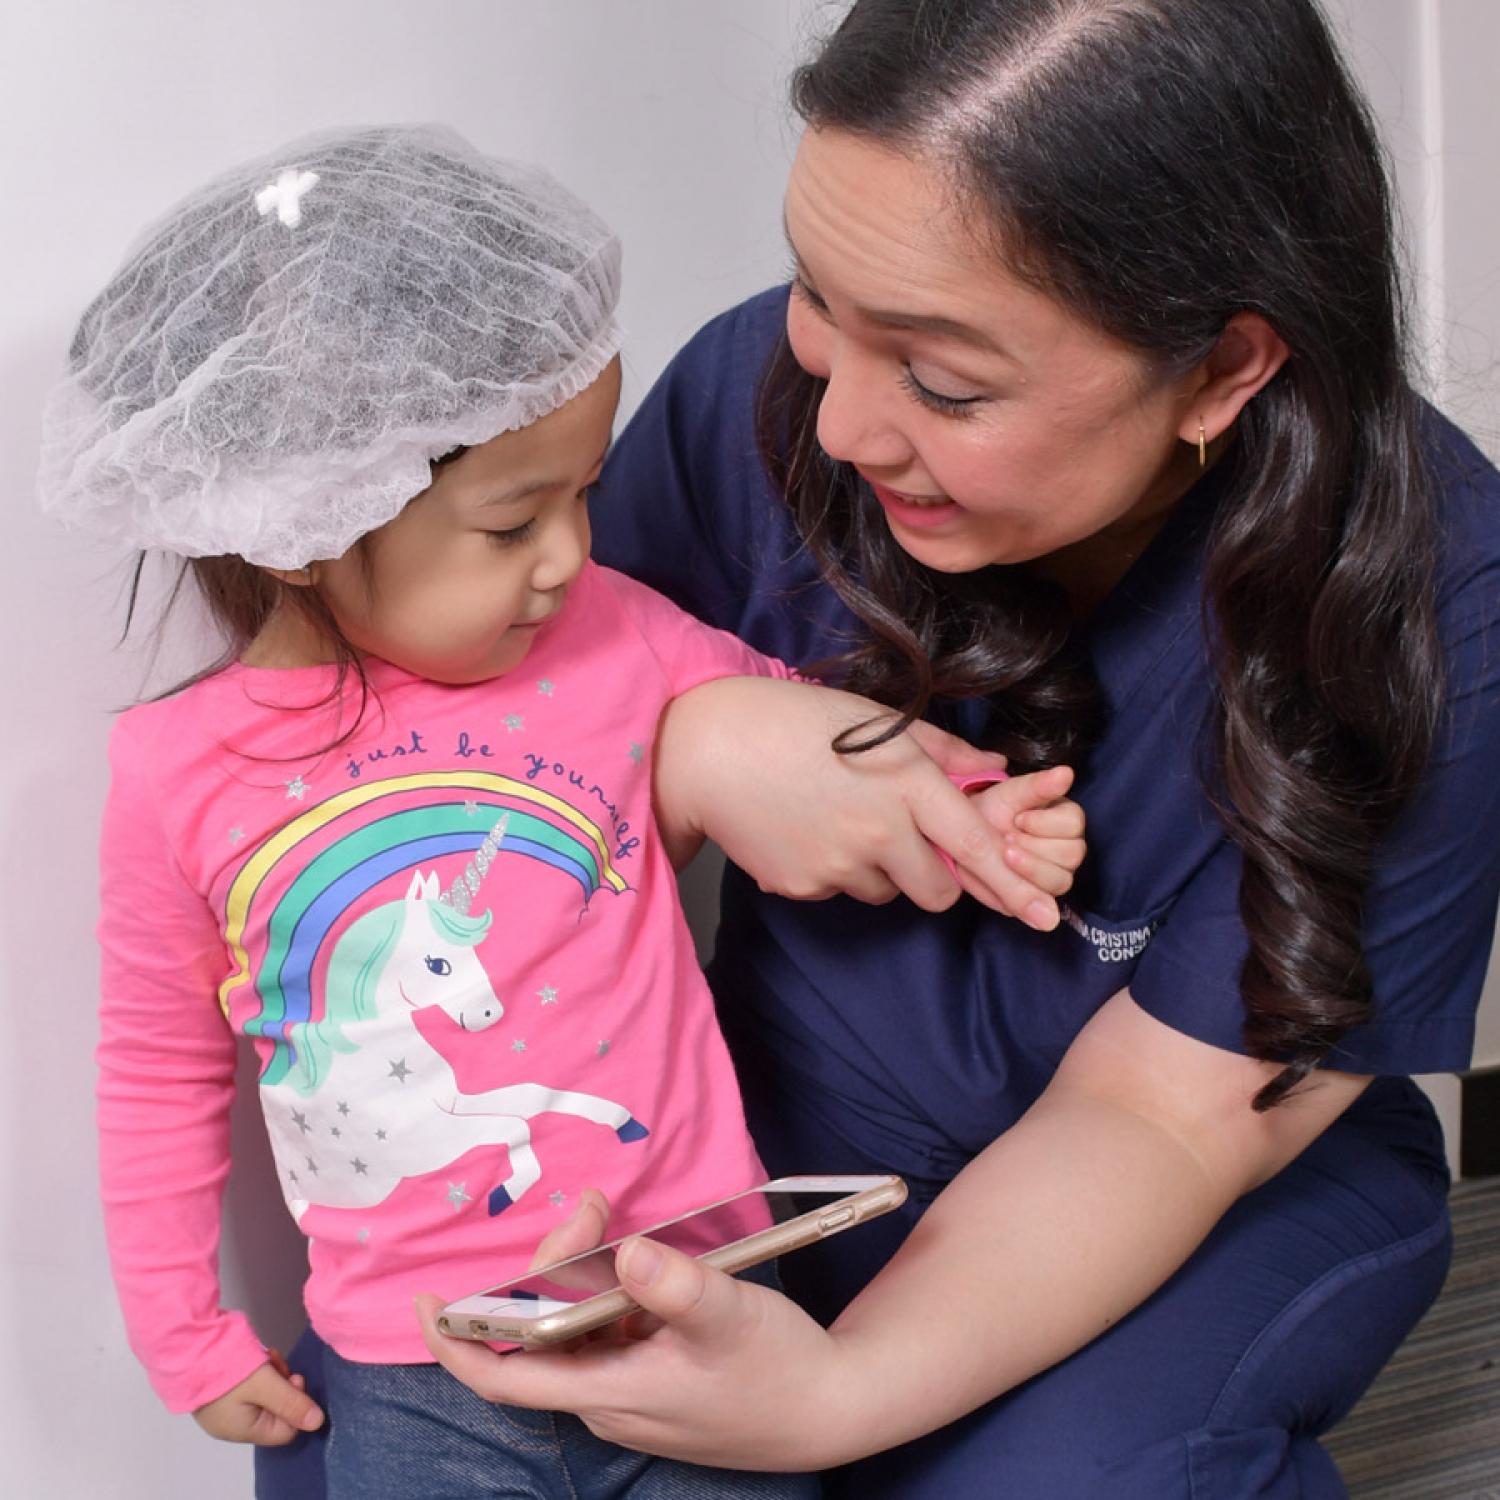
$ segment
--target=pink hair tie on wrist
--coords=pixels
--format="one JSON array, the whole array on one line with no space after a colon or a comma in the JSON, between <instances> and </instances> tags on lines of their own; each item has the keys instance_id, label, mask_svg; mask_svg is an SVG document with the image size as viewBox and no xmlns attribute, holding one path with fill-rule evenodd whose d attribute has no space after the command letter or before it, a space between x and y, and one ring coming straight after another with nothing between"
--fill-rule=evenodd
<instances>
[{"instance_id":1,"label":"pink hair tie on wrist","mask_svg":"<svg viewBox=\"0 0 1500 1500\"><path fill-rule=\"evenodd\" d=\"M995 785L1010 779L1008 772L999 771L965 775L949 775L950 781L966 795L973 795Z\"/></svg>"}]
</instances>

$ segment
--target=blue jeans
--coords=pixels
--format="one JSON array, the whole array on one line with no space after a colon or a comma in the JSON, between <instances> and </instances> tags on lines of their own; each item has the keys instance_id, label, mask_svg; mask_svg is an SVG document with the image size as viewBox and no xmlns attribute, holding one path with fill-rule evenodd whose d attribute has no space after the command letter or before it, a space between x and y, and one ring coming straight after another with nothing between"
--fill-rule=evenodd
<instances>
[{"instance_id":1,"label":"blue jeans","mask_svg":"<svg viewBox=\"0 0 1500 1500\"><path fill-rule=\"evenodd\" d=\"M821 1488L812 1476L740 1472L702 1467L637 1453L595 1437L575 1416L496 1405L483 1400L436 1365L364 1365L345 1360L308 1333L291 1359L329 1415L325 1433L299 1438L287 1449L256 1449L256 1495L263 1500L505 1500L739 1500L816 1500Z\"/></svg>"}]
</instances>

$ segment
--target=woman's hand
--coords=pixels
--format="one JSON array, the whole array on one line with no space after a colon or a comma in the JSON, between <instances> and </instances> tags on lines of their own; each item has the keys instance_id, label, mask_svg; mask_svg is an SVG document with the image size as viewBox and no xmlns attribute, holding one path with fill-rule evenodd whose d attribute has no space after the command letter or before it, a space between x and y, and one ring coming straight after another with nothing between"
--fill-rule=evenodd
<instances>
[{"instance_id":1,"label":"woman's hand","mask_svg":"<svg viewBox=\"0 0 1500 1500\"><path fill-rule=\"evenodd\" d=\"M889 712L863 698L814 684L766 678L727 678L705 684L671 702L661 720L655 757L655 795L659 816L670 840L679 847L705 834L766 891L796 899L819 899L842 892L876 904L903 893L926 910L944 910L958 898L961 884L985 904L1045 931L1059 921L1054 896L1007 856L1003 834L991 826L985 805L965 797L949 779L1003 771L1004 757L977 750L929 725L921 725L872 751L841 755L830 748L838 734ZM958 868L957 877L946 869L938 851L949 853Z\"/></svg>"},{"instance_id":2,"label":"woman's hand","mask_svg":"<svg viewBox=\"0 0 1500 1500\"><path fill-rule=\"evenodd\" d=\"M449 1338L435 1327L441 1299L425 1294L415 1302L429 1350L455 1377L489 1400L531 1408L576 1412L596 1435L621 1445L679 1459L741 1469L798 1471L829 1466L870 1447L854 1420L862 1378L835 1338L781 1294L703 1267L698 1261L648 1240L633 1237L616 1254L620 1282L636 1301L663 1322L647 1335L577 1343L566 1350L500 1354L480 1343Z\"/></svg>"},{"instance_id":3,"label":"woman's hand","mask_svg":"<svg viewBox=\"0 0 1500 1500\"><path fill-rule=\"evenodd\" d=\"M304 1377L292 1373L280 1353L272 1348L267 1362L222 1396L193 1411L194 1418L207 1433L221 1440L269 1446L285 1445L303 1432L316 1431L325 1421L321 1408L306 1394Z\"/></svg>"}]
</instances>

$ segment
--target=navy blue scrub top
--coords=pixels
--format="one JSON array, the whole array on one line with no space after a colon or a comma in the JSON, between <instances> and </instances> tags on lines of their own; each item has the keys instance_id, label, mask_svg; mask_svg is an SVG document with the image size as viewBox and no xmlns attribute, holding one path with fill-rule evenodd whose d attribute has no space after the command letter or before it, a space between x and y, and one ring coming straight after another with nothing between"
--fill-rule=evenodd
<instances>
[{"instance_id":1,"label":"navy blue scrub top","mask_svg":"<svg viewBox=\"0 0 1500 1500\"><path fill-rule=\"evenodd\" d=\"M1088 813L1090 849L1058 931L1040 935L967 899L936 917L902 900L883 908L853 902L796 903L765 896L731 869L712 977L767 1167L777 1170L895 1169L912 1180L916 1202L929 1200L965 1162L1013 1123L1041 1093L1075 1036L1104 1001L1128 984L1139 1006L1183 1034L1242 1052L1239 975L1247 944L1237 905L1241 861L1200 789L1199 753L1212 690L1198 611L1203 544L1217 496L1213 470L1188 495L1087 626L1086 638L1108 706L1107 727L1075 794ZM1329 1065L1352 1072L1391 1075L1461 1069L1468 1064L1500 884L1500 475L1460 432L1434 413L1430 430L1444 535L1439 614L1450 670L1449 711L1422 789L1383 848L1367 905L1366 943L1376 985L1377 1019L1344 1037ZM595 554L768 653L800 665L838 654L855 623L800 550L788 512L766 476L754 439L755 390L785 321L786 288L759 295L708 324L669 365L610 455L595 508ZM1409 1115L1407 1091L1373 1087L1355 1108L1372 1118ZM947 725L982 743L988 704L959 704ZM1424 1125L1423 1156L1440 1149Z\"/></svg>"}]
</instances>

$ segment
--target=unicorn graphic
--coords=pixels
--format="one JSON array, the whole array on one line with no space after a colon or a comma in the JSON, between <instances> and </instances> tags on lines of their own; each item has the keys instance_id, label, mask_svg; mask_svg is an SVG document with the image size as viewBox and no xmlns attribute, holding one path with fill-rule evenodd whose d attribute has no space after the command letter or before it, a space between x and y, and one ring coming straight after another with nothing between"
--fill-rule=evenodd
<instances>
[{"instance_id":1,"label":"unicorn graphic","mask_svg":"<svg viewBox=\"0 0 1500 1500\"><path fill-rule=\"evenodd\" d=\"M415 871L404 898L385 903L353 922L334 947L326 978L326 1015L288 1028L296 1060L278 1082L261 1084L264 1113L288 1205L298 1221L311 1205L364 1209L382 1202L404 1178L441 1170L478 1145L506 1145L511 1174L488 1195L491 1216L514 1204L541 1176L528 1122L541 1113L560 1111L611 1129L626 1144L650 1134L622 1105L590 1094L525 1082L476 1093L462 1093L450 1064L424 1038L412 1020L417 1010L436 1004L467 1033L495 1026L505 1012L475 952L493 923L490 910L472 916L466 909L505 834L503 817L447 898L441 894L437 875Z\"/></svg>"}]
</instances>

